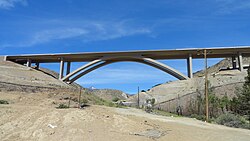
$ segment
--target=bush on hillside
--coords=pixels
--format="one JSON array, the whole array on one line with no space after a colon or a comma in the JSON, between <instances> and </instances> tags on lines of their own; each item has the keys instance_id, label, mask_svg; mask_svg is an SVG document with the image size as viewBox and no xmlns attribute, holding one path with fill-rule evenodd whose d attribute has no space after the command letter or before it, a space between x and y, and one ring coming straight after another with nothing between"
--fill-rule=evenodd
<instances>
[{"instance_id":1,"label":"bush on hillside","mask_svg":"<svg viewBox=\"0 0 250 141\"><path fill-rule=\"evenodd\" d=\"M220 115L218 118L216 118L215 122L219 124L231 127L241 128L245 128L250 129L250 125L249 123L244 117L235 115L233 114L228 113Z\"/></svg>"},{"instance_id":2,"label":"bush on hillside","mask_svg":"<svg viewBox=\"0 0 250 141\"><path fill-rule=\"evenodd\" d=\"M0 104L8 104L10 103L6 100L0 100Z\"/></svg>"},{"instance_id":3,"label":"bush on hillside","mask_svg":"<svg viewBox=\"0 0 250 141\"><path fill-rule=\"evenodd\" d=\"M86 104L88 103L88 100L86 99L81 99L81 103Z\"/></svg>"},{"instance_id":4,"label":"bush on hillside","mask_svg":"<svg viewBox=\"0 0 250 141\"><path fill-rule=\"evenodd\" d=\"M247 71L248 74L246 78L245 76L245 82L243 86L243 88L238 96L238 102L239 100L238 109L239 114L243 116L247 116L249 121L250 121L250 66Z\"/></svg>"},{"instance_id":5,"label":"bush on hillside","mask_svg":"<svg viewBox=\"0 0 250 141\"><path fill-rule=\"evenodd\" d=\"M56 108L62 109L69 108L68 105L64 104L60 103L62 104L58 104L60 105Z\"/></svg>"},{"instance_id":6,"label":"bush on hillside","mask_svg":"<svg viewBox=\"0 0 250 141\"><path fill-rule=\"evenodd\" d=\"M189 116L192 118L196 118L194 119L205 121L206 118L205 115L201 115L193 114Z\"/></svg>"},{"instance_id":7,"label":"bush on hillside","mask_svg":"<svg viewBox=\"0 0 250 141\"><path fill-rule=\"evenodd\" d=\"M114 102L116 102L120 100L118 97L116 97L111 100Z\"/></svg>"}]
</instances>

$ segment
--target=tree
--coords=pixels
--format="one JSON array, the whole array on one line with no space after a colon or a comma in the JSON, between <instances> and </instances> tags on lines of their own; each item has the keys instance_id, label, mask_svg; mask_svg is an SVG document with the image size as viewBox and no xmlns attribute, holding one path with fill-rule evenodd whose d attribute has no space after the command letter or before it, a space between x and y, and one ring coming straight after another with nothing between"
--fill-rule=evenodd
<instances>
[{"instance_id":1,"label":"tree","mask_svg":"<svg viewBox=\"0 0 250 141\"><path fill-rule=\"evenodd\" d=\"M225 107L227 112L229 109L229 104L230 102L228 98L227 93L225 93L225 94L219 101L219 105L223 113L224 113L224 109Z\"/></svg>"},{"instance_id":2,"label":"tree","mask_svg":"<svg viewBox=\"0 0 250 141\"><path fill-rule=\"evenodd\" d=\"M230 100L229 105L230 103L230 110L234 113L238 113L239 102L238 98L234 97Z\"/></svg>"},{"instance_id":3,"label":"tree","mask_svg":"<svg viewBox=\"0 0 250 141\"><path fill-rule=\"evenodd\" d=\"M243 86L243 88L239 96L238 95L238 100L240 104L239 105L239 114L248 116L249 121L250 119L250 66L247 71L247 75L248 74L246 78L245 76L245 82Z\"/></svg>"},{"instance_id":4,"label":"tree","mask_svg":"<svg viewBox=\"0 0 250 141\"><path fill-rule=\"evenodd\" d=\"M203 114L204 105L205 103L203 97L202 99L202 94L197 90L199 89L196 89L197 97L197 114L199 115Z\"/></svg>"},{"instance_id":5,"label":"tree","mask_svg":"<svg viewBox=\"0 0 250 141\"><path fill-rule=\"evenodd\" d=\"M219 98L215 95L214 91L214 87L211 87L211 84L209 80L208 83L208 88L209 86L208 93L208 99L209 109L210 117L215 117L216 115L214 114L218 111L219 103Z\"/></svg>"},{"instance_id":6,"label":"tree","mask_svg":"<svg viewBox=\"0 0 250 141\"><path fill-rule=\"evenodd\" d=\"M217 111L219 104L219 98L213 93L209 93L208 99L209 101L209 105L210 117L215 117L215 112Z\"/></svg>"}]
</instances>

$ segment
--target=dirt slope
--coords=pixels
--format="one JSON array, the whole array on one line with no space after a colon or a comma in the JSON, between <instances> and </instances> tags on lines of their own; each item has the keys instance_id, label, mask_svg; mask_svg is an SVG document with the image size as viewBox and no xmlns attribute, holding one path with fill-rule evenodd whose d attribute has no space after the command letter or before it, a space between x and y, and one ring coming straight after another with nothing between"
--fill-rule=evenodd
<instances>
[{"instance_id":1,"label":"dirt slope","mask_svg":"<svg viewBox=\"0 0 250 141\"><path fill-rule=\"evenodd\" d=\"M248 141L250 137L250 130L237 129L205 123L194 119L184 118L175 118L152 115L136 109L124 109L95 106L91 106L84 109L78 109L74 108L66 109L56 109L53 103L58 101L58 99L50 98L45 94L39 94L35 96L31 94L27 94L20 98L20 94L14 93L9 93L5 95L0 92L1 98L12 100L13 103L6 105L0 105L0 137L1 141L21 141L25 140L54 141L62 140L67 141L89 140L96 141L129 141L149 141L153 140L164 141L168 140L171 141L215 141L233 141L237 140L242 141Z\"/></svg>"}]
</instances>

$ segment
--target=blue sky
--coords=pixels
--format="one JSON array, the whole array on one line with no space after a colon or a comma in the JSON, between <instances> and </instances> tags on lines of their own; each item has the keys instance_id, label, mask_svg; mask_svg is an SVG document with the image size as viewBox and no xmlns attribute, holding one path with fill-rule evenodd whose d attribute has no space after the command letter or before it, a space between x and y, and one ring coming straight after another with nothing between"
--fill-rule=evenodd
<instances>
[{"instance_id":1,"label":"blue sky","mask_svg":"<svg viewBox=\"0 0 250 141\"><path fill-rule=\"evenodd\" d=\"M110 51L139 50L164 49L214 47L217 46L227 46L250 45L250 0L204 0L200 1L194 0L130 0L123 1L119 0L52 0L0 0L0 55L43 53L93 52ZM86 87L109 88L119 89L129 93L135 93L138 85L143 89L147 89L156 84L176 79L171 76L153 68L143 65L135 63L119 63L106 66L91 73L76 81ZM172 61L162 61L186 74L186 60L174 60ZM194 70L197 71L203 67L203 60L198 60L194 62ZM41 65L58 71L58 64ZM219 59L208 60L210 65L216 63ZM71 68L75 69L82 64L76 63Z\"/></svg>"}]
</instances>

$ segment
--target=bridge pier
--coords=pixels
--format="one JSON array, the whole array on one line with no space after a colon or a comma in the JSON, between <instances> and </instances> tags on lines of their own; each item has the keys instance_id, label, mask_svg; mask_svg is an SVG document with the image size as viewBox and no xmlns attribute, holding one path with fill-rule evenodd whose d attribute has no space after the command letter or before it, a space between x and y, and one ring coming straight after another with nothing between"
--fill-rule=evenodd
<instances>
[{"instance_id":1,"label":"bridge pier","mask_svg":"<svg viewBox=\"0 0 250 141\"><path fill-rule=\"evenodd\" d=\"M193 78L192 64L192 56L190 53L187 59L187 66L188 76L189 78Z\"/></svg>"},{"instance_id":2,"label":"bridge pier","mask_svg":"<svg viewBox=\"0 0 250 141\"><path fill-rule=\"evenodd\" d=\"M72 62L67 62L67 66L66 75L68 75L70 73L71 63Z\"/></svg>"},{"instance_id":3,"label":"bridge pier","mask_svg":"<svg viewBox=\"0 0 250 141\"><path fill-rule=\"evenodd\" d=\"M67 62L66 77L70 72L71 66L71 62ZM69 79L66 79L67 82Z\"/></svg>"},{"instance_id":4,"label":"bridge pier","mask_svg":"<svg viewBox=\"0 0 250 141\"><path fill-rule=\"evenodd\" d=\"M64 69L64 62L63 58L61 58L60 63L60 68L59 79L60 81L63 77Z\"/></svg>"},{"instance_id":5,"label":"bridge pier","mask_svg":"<svg viewBox=\"0 0 250 141\"><path fill-rule=\"evenodd\" d=\"M239 52L238 55L238 60L239 70L242 71L243 71L243 64L242 53Z\"/></svg>"},{"instance_id":6,"label":"bridge pier","mask_svg":"<svg viewBox=\"0 0 250 141\"><path fill-rule=\"evenodd\" d=\"M39 69L39 63L36 63L35 69Z\"/></svg>"},{"instance_id":7,"label":"bridge pier","mask_svg":"<svg viewBox=\"0 0 250 141\"><path fill-rule=\"evenodd\" d=\"M26 67L27 65L27 67L31 67L31 60L29 59L27 59Z\"/></svg>"},{"instance_id":8,"label":"bridge pier","mask_svg":"<svg viewBox=\"0 0 250 141\"><path fill-rule=\"evenodd\" d=\"M237 68L237 64L236 57L234 55L232 58L232 68L235 69Z\"/></svg>"}]
</instances>

